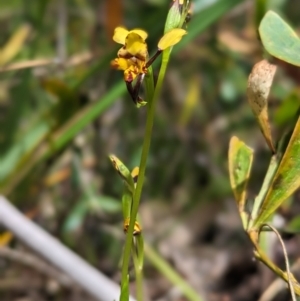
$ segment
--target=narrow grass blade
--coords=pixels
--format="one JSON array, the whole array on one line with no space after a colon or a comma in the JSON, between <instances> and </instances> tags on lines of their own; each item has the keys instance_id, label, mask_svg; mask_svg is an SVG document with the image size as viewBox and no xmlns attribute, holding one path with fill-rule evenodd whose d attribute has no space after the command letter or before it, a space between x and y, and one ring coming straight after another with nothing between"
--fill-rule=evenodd
<instances>
[{"instance_id":1,"label":"narrow grass blade","mask_svg":"<svg viewBox=\"0 0 300 301\"><path fill-rule=\"evenodd\" d=\"M69 121L58 129L55 133L50 136L49 141L43 141L38 145L39 151L35 152L37 148L35 144L32 150L28 152L34 156L29 155L30 159L25 162L22 160L22 156L20 156L20 161L12 168L10 172L6 174L5 179L2 183L0 181L0 189L2 193L7 194L11 193L14 188L22 181L32 168L42 161L46 159L67 145L77 134L81 130L96 118L118 99L126 90L125 83L120 81L103 97L85 108L72 117ZM219 18L235 6L245 1L245 0L220 0L197 13L194 15L192 20L188 27L188 34L182 42L174 47L173 53L176 53L192 40L194 39L209 26L215 22ZM95 71L106 67L106 64L109 60L107 56L104 60L94 66L82 79L74 84L73 89L78 90L83 83L95 73ZM154 65L159 62L157 60Z\"/></svg>"}]
</instances>

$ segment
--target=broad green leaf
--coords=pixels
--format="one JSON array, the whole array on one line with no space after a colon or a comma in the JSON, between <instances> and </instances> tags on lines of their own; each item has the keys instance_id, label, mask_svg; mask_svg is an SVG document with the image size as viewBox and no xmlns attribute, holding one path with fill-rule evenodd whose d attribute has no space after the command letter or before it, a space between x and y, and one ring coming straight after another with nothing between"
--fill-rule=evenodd
<instances>
[{"instance_id":1,"label":"broad green leaf","mask_svg":"<svg viewBox=\"0 0 300 301\"><path fill-rule=\"evenodd\" d=\"M268 11L262 20L259 27L259 31L260 35L263 45L268 52L273 56L296 66L300 66L300 42L299 38L292 28L282 19L279 15L272 11Z\"/></svg>"},{"instance_id":2,"label":"broad green leaf","mask_svg":"<svg viewBox=\"0 0 300 301\"><path fill-rule=\"evenodd\" d=\"M249 77L247 91L248 101L255 116L258 122L263 135L269 147L273 153L275 153L275 149L273 144L272 137L268 115L268 104L267 100L270 90L275 72L276 72L276 66L268 63L265 59L254 65L254 66Z\"/></svg>"},{"instance_id":3,"label":"broad green leaf","mask_svg":"<svg viewBox=\"0 0 300 301\"><path fill-rule=\"evenodd\" d=\"M229 148L229 167L230 181L231 185L237 204L240 213L245 227L244 220L244 211L246 196L246 191L248 180L249 180L250 172L253 160L253 150L246 145L246 144L235 136L231 138Z\"/></svg>"},{"instance_id":4,"label":"broad green leaf","mask_svg":"<svg viewBox=\"0 0 300 301\"><path fill-rule=\"evenodd\" d=\"M294 129L288 145L277 170L263 202L261 208L257 217L254 223L254 227L259 227L263 223L267 221L268 219L275 211L294 191L300 187L300 155L299 157L300 149L300 117L299 117Z\"/></svg>"}]
</instances>

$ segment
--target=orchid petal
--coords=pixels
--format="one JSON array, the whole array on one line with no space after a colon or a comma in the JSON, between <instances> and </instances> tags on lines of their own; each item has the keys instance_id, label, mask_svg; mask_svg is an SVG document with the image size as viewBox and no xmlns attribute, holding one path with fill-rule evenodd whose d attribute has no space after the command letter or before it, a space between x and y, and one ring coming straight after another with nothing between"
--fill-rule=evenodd
<instances>
[{"instance_id":1,"label":"orchid petal","mask_svg":"<svg viewBox=\"0 0 300 301\"><path fill-rule=\"evenodd\" d=\"M175 28L166 33L160 40L158 44L158 48L161 50L164 50L169 47L173 46L178 43L187 32L183 29L179 28Z\"/></svg>"},{"instance_id":2,"label":"orchid petal","mask_svg":"<svg viewBox=\"0 0 300 301\"><path fill-rule=\"evenodd\" d=\"M127 36L129 33L129 32L126 28L122 27L116 27L114 33L113 40L117 43L124 45L125 44L125 40Z\"/></svg>"}]
</instances>

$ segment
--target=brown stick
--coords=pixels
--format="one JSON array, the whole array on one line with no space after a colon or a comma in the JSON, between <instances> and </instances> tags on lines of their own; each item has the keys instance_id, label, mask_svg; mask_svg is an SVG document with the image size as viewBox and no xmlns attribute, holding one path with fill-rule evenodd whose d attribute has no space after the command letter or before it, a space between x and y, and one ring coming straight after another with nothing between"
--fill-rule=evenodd
<instances>
[{"instance_id":1,"label":"brown stick","mask_svg":"<svg viewBox=\"0 0 300 301\"><path fill-rule=\"evenodd\" d=\"M64 63L58 58L44 58L32 60L17 62L6 66L0 67L0 73L2 72L19 70L23 69L40 67L48 65L63 65L67 67L73 66L84 63L89 61L94 57L92 53L88 52L78 54L71 57Z\"/></svg>"},{"instance_id":2,"label":"brown stick","mask_svg":"<svg viewBox=\"0 0 300 301\"><path fill-rule=\"evenodd\" d=\"M5 258L12 261L17 262L30 267L41 273L50 277L54 279L62 285L66 287L71 287L75 284L70 278L70 277L59 271L55 268L39 258L38 257L23 251L16 250L6 247L0 247L0 257Z\"/></svg>"},{"instance_id":3,"label":"brown stick","mask_svg":"<svg viewBox=\"0 0 300 301\"><path fill-rule=\"evenodd\" d=\"M97 299L104 301L118 300L120 293L120 287L81 258L62 244L55 238L27 218L14 207L7 199L0 195L0 223L32 249L72 278L76 282L87 292ZM135 301L132 297L129 301Z\"/></svg>"}]
</instances>

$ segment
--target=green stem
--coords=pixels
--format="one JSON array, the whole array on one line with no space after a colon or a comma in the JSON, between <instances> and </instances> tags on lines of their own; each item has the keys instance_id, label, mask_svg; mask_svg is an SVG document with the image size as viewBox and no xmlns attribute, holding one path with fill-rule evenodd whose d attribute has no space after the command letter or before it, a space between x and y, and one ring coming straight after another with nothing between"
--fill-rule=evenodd
<instances>
[{"instance_id":1,"label":"green stem","mask_svg":"<svg viewBox=\"0 0 300 301\"><path fill-rule=\"evenodd\" d=\"M265 197L269 188L270 184L277 169L279 164L276 154L271 157L270 163L261 188L259 193L255 199L253 207L251 214L251 219L249 225L248 230L254 227L258 228L260 225L255 222L257 221L259 214L259 210L260 210Z\"/></svg>"},{"instance_id":2,"label":"green stem","mask_svg":"<svg viewBox=\"0 0 300 301\"><path fill-rule=\"evenodd\" d=\"M136 250L132 250L132 255L134 264L136 281L136 297L138 301L143 300L143 267L140 265L137 253L136 254Z\"/></svg>"},{"instance_id":3,"label":"green stem","mask_svg":"<svg viewBox=\"0 0 300 301\"><path fill-rule=\"evenodd\" d=\"M164 259L160 257L158 253L149 245L145 243L145 256L146 254L148 260L160 271L170 282L180 289L182 293L188 300L193 301L201 301L203 300L199 294L176 272Z\"/></svg>"},{"instance_id":4,"label":"green stem","mask_svg":"<svg viewBox=\"0 0 300 301\"><path fill-rule=\"evenodd\" d=\"M152 132L154 120L156 104L161 91L163 81L168 63L171 50L172 49L168 49L163 52L162 62L157 82L155 89L153 94L153 89L146 90L147 96L148 108L147 113L146 126L141 157L139 169L139 174L137 184L134 195L133 200L130 222L128 230L126 237L123 260L122 269L122 283L127 279L132 243L134 226L137 214L145 176L146 165L151 142Z\"/></svg>"}]
</instances>

